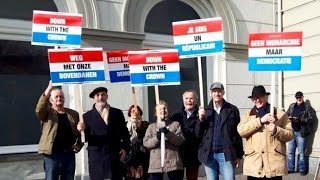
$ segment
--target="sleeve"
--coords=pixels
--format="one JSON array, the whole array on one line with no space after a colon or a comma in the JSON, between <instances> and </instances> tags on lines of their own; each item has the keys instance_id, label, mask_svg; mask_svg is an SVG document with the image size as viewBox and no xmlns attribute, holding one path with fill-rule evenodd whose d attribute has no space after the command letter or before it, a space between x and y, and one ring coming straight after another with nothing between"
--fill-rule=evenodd
<instances>
[{"instance_id":1,"label":"sleeve","mask_svg":"<svg viewBox=\"0 0 320 180\"><path fill-rule=\"evenodd\" d=\"M238 109L239 108L235 108L235 114L236 120L235 125L233 130L235 133L234 137L235 141L235 144L234 145L236 150L237 156L237 158L242 159L243 154L244 156L243 145L242 138L239 134L237 130L237 127L240 122L240 113Z\"/></svg>"},{"instance_id":2,"label":"sleeve","mask_svg":"<svg viewBox=\"0 0 320 180\"><path fill-rule=\"evenodd\" d=\"M74 146L73 145L73 149L76 153L80 151L82 148L84 144L83 142L82 144L81 137L81 133L77 131L76 130L77 134ZM73 111L73 116L76 122L76 125L79 121L79 113L77 111ZM76 129L77 129L77 127L73 127Z\"/></svg>"},{"instance_id":3,"label":"sleeve","mask_svg":"<svg viewBox=\"0 0 320 180\"><path fill-rule=\"evenodd\" d=\"M240 122L237 127L237 130L240 136L244 138L246 138L250 136L257 131L262 127L262 125L260 121L260 118L255 117L255 118L249 116L249 113L246 113L246 114L242 116Z\"/></svg>"},{"instance_id":4,"label":"sleeve","mask_svg":"<svg viewBox=\"0 0 320 180\"><path fill-rule=\"evenodd\" d=\"M176 122L176 125L174 130L172 131L169 130L168 134L166 135L166 139L167 138L169 143L177 146L182 145L185 139L183 135L183 133L181 129L181 126L179 122Z\"/></svg>"},{"instance_id":5,"label":"sleeve","mask_svg":"<svg viewBox=\"0 0 320 180\"><path fill-rule=\"evenodd\" d=\"M281 118L283 118L283 122L281 126L278 126L276 127L277 129L276 133L274 135L276 138L285 143L286 142L287 142L293 139L294 137L294 131L293 133L291 122L286 114L283 114Z\"/></svg>"},{"instance_id":6,"label":"sleeve","mask_svg":"<svg viewBox=\"0 0 320 180\"><path fill-rule=\"evenodd\" d=\"M123 114L121 110L120 109L119 116L120 126L121 134L120 132L122 142L121 143L121 147L127 151L125 152L129 152L130 146L130 137L128 129L127 130L125 119Z\"/></svg>"},{"instance_id":7,"label":"sleeve","mask_svg":"<svg viewBox=\"0 0 320 180\"><path fill-rule=\"evenodd\" d=\"M157 133L153 133L152 126L154 126L154 124L150 124L152 125L149 125L146 131L145 137L143 139L143 144L146 148L150 150L150 149L154 149L158 147L159 147L160 143L161 142L157 139L156 134Z\"/></svg>"},{"instance_id":8,"label":"sleeve","mask_svg":"<svg viewBox=\"0 0 320 180\"><path fill-rule=\"evenodd\" d=\"M44 96L46 95L42 94L39 99L35 110L36 114L40 121L46 121L48 116L50 106L49 97L50 96Z\"/></svg>"},{"instance_id":9,"label":"sleeve","mask_svg":"<svg viewBox=\"0 0 320 180\"><path fill-rule=\"evenodd\" d=\"M88 113L90 112L87 112L82 115L83 119L83 122L85 126L84 132L85 134L85 142L88 142L90 137L90 127L87 122L88 120Z\"/></svg>"},{"instance_id":10,"label":"sleeve","mask_svg":"<svg viewBox=\"0 0 320 180\"><path fill-rule=\"evenodd\" d=\"M200 140L202 140L205 130L209 128L209 123L206 118L201 122L200 119L198 119L195 127L195 136Z\"/></svg>"}]
</instances>

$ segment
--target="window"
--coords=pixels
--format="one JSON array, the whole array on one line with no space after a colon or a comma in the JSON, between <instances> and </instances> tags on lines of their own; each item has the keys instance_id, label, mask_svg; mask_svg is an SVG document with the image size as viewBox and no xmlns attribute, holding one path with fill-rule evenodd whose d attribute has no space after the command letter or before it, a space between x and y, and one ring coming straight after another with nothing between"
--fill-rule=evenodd
<instances>
[{"instance_id":1,"label":"window","mask_svg":"<svg viewBox=\"0 0 320 180\"><path fill-rule=\"evenodd\" d=\"M40 10L58 12L58 10L54 2L54 0L6 0L3 2L1 2L0 11L0 17L3 18L10 19L14 19L27 20L32 21L32 18L33 10Z\"/></svg>"},{"instance_id":2,"label":"window","mask_svg":"<svg viewBox=\"0 0 320 180\"><path fill-rule=\"evenodd\" d=\"M40 124L35 114L35 107L39 97L46 87L50 78L49 75L49 69L47 53L47 47L36 46L32 46L30 42L20 41L0 40L0 82L1 86L0 91L0 107L1 113L0 124L1 122L0 131L2 135L0 138L0 148L3 146L10 146L23 145L38 144L40 132Z\"/></svg>"}]
</instances>

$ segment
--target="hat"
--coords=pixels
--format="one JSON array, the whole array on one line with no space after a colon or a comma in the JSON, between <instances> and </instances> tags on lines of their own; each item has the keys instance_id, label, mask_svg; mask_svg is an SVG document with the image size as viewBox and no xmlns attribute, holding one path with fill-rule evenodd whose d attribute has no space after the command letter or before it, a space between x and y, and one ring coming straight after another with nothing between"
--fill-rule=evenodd
<instances>
[{"instance_id":1,"label":"hat","mask_svg":"<svg viewBox=\"0 0 320 180\"><path fill-rule=\"evenodd\" d=\"M254 86L252 92L251 96L248 96L248 98L257 97L255 96L264 95L270 95L270 93L265 90L264 86L260 85L258 86Z\"/></svg>"},{"instance_id":2,"label":"hat","mask_svg":"<svg viewBox=\"0 0 320 180\"><path fill-rule=\"evenodd\" d=\"M224 86L219 82L215 82L210 86L210 90L216 89L220 89L224 90Z\"/></svg>"},{"instance_id":3,"label":"hat","mask_svg":"<svg viewBox=\"0 0 320 180\"><path fill-rule=\"evenodd\" d=\"M108 89L104 87L98 87L94 89L89 95L90 98L93 98L95 95L96 94L99 92L104 92L108 93Z\"/></svg>"},{"instance_id":4,"label":"hat","mask_svg":"<svg viewBox=\"0 0 320 180\"><path fill-rule=\"evenodd\" d=\"M300 91L298 91L297 93L296 91L295 97L302 97L303 95L304 94Z\"/></svg>"}]
</instances>

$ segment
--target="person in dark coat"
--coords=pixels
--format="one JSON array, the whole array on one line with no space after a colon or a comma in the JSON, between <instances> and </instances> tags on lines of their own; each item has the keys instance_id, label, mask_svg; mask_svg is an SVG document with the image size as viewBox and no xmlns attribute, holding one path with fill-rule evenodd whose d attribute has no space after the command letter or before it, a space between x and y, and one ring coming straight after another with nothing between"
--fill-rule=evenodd
<instances>
[{"instance_id":1,"label":"person in dark coat","mask_svg":"<svg viewBox=\"0 0 320 180\"><path fill-rule=\"evenodd\" d=\"M177 121L180 123L183 134L184 134L185 140L182 146L180 146L180 153L186 173L187 180L198 180L198 172L200 163L197 156L198 152L199 145L199 141L196 136L195 129L196 125L199 120L197 103L198 101L198 96L194 90L186 90L182 96L183 102L183 107L172 116L172 120Z\"/></svg>"},{"instance_id":2,"label":"person in dark coat","mask_svg":"<svg viewBox=\"0 0 320 180\"><path fill-rule=\"evenodd\" d=\"M296 102L291 104L286 112L292 124L292 127L294 131L294 138L288 144L288 173L295 173L295 153L297 148L298 150L299 156L297 165L297 169L302 176L307 175L308 172L307 167L308 167L306 154L307 136L311 133L313 124L313 109L311 106L309 101L304 101L303 92L299 91L295 93Z\"/></svg>"},{"instance_id":3,"label":"person in dark coat","mask_svg":"<svg viewBox=\"0 0 320 180\"><path fill-rule=\"evenodd\" d=\"M237 126L240 121L239 111L237 107L225 101L223 97L225 92L222 84L218 82L214 82L210 87L212 99L206 109L199 108L199 121L196 128L196 135L202 140L199 146L198 158L204 165L208 180L219 180L219 172L223 179L231 180L235 180L235 174L234 167L239 167L240 161L244 153L243 150L242 139L237 130Z\"/></svg>"},{"instance_id":4,"label":"person in dark coat","mask_svg":"<svg viewBox=\"0 0 320 180\"><path fill-rule=\"evenodd\" d=\"M145 135L147 129L149 125L149 122L145 121L142 120L142 116L143 112L139 106L132 105L129 109L128 112L128 116L129 118L127 123L127 127L130 135L131 147L129 153L126 157L124 163L126 164L127 168L127 174L126 179L129 180L137 179L146 180L148 179L148 175L147 170L148 172L149 156L149 152L143 145L143 139Z\"/></svg>"},{"instance_id":5,"label":"person in dark coat","mask_svg":"<svg viewBox=\"0 0 320 180\"><path fill-rule=\"evenodd\" d=\"M108 95L108 90L104 87L98 87L90 93L89 97L94 99L95 103L92 109L83 115L84 123L78 123L78 130L85 130L85 137L88 144L87 151L88 149L89 174L91 180L102 180L111 177L112 180L119 180L124 177L123 166L122 162L124 159L130 147L130 138L123 113L120 109L114 108L107 103Z\"/></svg>"}]
</instances>

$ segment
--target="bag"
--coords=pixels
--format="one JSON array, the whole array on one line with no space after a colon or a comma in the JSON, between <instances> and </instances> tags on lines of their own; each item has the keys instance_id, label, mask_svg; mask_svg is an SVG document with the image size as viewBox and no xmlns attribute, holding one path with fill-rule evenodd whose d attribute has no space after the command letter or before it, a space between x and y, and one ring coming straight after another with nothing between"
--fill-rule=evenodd
<instances>
[{"instance_id":1,"label":"bag","mask_svg":"<svg viewBox=\"0 0 320 180\"><path fill-rule=\"evenodd\" d=\"M127 164L133 159L134 155L134 152L131 148L128 153L124 159L123 163L126 164Z\"/></svg>"}]
</instances>

